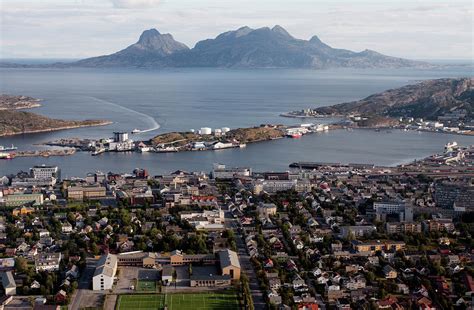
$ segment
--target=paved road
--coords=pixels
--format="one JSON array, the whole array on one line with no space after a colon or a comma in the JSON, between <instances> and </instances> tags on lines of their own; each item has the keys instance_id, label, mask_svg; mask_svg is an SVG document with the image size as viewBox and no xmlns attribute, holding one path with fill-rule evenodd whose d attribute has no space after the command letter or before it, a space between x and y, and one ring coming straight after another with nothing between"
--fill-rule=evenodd
<instances>
[{"instance_id":1,"label":"paved road","mask_svg":"<svg viewBox=\"0 0 474 310\"><path fill-rule=\"evenodd\" d=\"M245 273L249 280L249 284L253 302L256 310L266 310L267 308L264 298L259 286L257 276L253 265L248 254L243 238L238 232L238 225L237 220L232 217L229 212L225 212L225 224L226 228L231 229L235 232L236 238L236 243L238 251L239 258L242 270Z\"/></svg>"},{"instance_id":2,"label":"paved road","mask_svg":"<svg viewBox=\"0 0 474 310\"><path fill-rule=\"evenodd\" d=\"M83 303L87 300L87 296L91 291L92 281L92 277L94 273L97 260L90 258L86 258L86 267L83 272L78 282L78 288L75 293L69 306L69 310L78 310L82 307L87 306ZM83 304L81 307L81 303Z\"/></svg>"}]
</instances>

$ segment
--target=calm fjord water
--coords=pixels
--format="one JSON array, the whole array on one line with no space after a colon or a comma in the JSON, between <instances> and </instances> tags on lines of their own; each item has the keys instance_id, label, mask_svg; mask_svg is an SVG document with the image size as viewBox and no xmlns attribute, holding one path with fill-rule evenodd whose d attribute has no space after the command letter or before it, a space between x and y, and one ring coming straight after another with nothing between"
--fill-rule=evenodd
<instances>
[{"instance_id":1,"label":"calm fjord water","mask_svg":"<svg viewBox=\"0 0 474 310\"><path fill-rule=\"evenodd\" d=\"M0 145L14 144L23 149L39 148L38 143L66 137L109 137L113 131L130 131L135 128L151 131L136 136L137 139L147 139L159 133L177 130L197 129L201 127L244 127L268 123L295 124L302 121L279 117L280 113L291 110L327 105L360 99L374 93L431 78L473 76L472 67L453 67L433 70L325 70L321 71L272 69L260 70L198 69L174 69L157 71L129 69L0 69L0 93L23 94L43 99L43 106L31 111L52 117L67 119L86 119L99 118L113 121L113 125L38 134L0 138ZM321 161L358 162L393 165L441 151L446 142L455 140L463 144L474 144L474 138L441 134L396 131L388 132L376 132L368 130L340 131L310 135L298 140L286 139L249 145L246 149L233 149L214 152L199 152L172 154L110 154L94 157L82 152L69 157L35 158L20 158L10 161L0 161L0 175L28 169L33 164L56 164L62 167L64 176L83 176L86 172L94 170L127 172L136 167L148 168L152 173L164 173L180 169L209 171L214 161L233 166L250 166L257 170L287 170L289 163L296 161Z\"/></svg>"}]
</instances>

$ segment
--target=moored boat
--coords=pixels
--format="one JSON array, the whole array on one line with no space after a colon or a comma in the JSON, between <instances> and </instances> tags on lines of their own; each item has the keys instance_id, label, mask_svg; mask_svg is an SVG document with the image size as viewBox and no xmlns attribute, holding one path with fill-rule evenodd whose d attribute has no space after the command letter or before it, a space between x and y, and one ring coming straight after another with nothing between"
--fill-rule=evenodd
<instances>
[{"instance_id":1,"label":"moored boat","mask_svg":"<svg viewBox=\"0 0 474 310\"><path fill-rule=\"evenodd\" d=\"M1 152L0 155L0 159L6 159L4 160L13 159L13 155L10 153L5 153Z\"/></svg>"},{"instance_id":2,"label":"moored boat","mask_svg":"<svg viewBox=\"0 0 474 310\"><path fill-rule=\"evenodd\" d=\"M10 147L6 146L4 146L0 145L0 152L5 151L13 151L18 149L18 147L17 147L12 144Z\"/></svg>"}]
</instances>

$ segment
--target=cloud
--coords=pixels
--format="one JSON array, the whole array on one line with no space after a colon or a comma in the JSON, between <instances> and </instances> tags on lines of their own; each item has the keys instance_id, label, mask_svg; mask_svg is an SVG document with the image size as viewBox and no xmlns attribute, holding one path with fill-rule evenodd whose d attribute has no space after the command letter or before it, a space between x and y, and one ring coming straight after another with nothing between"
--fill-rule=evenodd
<instances>
[{"instance_id":1,"label":"cloud","mask_svg":"<svg viewBox=\"0 0 474 310\"><path fill-rule=\"evenodd\" d=\"M160 0L111 0L112 4L117 8L136 9L149 8L158 6Z\"/></svg>"}]
</instances>

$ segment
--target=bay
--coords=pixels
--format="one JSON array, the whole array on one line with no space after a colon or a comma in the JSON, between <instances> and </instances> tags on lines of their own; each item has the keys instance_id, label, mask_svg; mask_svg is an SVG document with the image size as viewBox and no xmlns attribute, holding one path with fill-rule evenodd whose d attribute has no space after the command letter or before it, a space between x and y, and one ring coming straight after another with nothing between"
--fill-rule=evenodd
<instances>
[{"instance_id":1,"label":"bay","mask_svg":"<svg viewBox=\"0 0 474 310\"><path fill-rule=\"evenodd\" d=\"M0 145L14 144L22 149L44 148L39 143L66 137L98 138L111 136L113 131L130 131L136 128L150 131L132 137L136 139L148 139L157 134L170 131L197 129L201 127L245 127L268 123L298 124L301 120L280 117L279 114L287 111L334 104L363 98L374 93L427 79L449 77L473 76L472 67L457 66L426 70L411 69L383 70L354 70L344 69L322 70L258 69L251 70L223 69L185 69L155 70L119 69L0 69L0 93L27 95L43 99L43 106L30 111L51 117L66 119L105 119L113 121L112 125L46 133L0 138ZM103 171L128 172L137 167L147 168L152 173L166 173L180 169L192 171L197 170L210 171L213 163L218 162L233 166L249 166L257 170L287 170L289 163L296 161L329 161L367 163L394 165L442 151L444 144L454 140L461 144L474 144L474 137L418 132L356 130L351 132L340 130L323 134L308 135L299 140L285 139L248 145L246 149L235 149L212 152L197 152L173 154L104 154L95 158L84 152L68 157L34 158L19 158L9 161L0 161L0 175L25 170L36 164L51 164L60 165L65 176L84 176L86 172L99 170Z\"/></svg>"}]
</instances>

